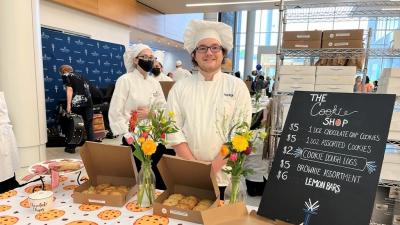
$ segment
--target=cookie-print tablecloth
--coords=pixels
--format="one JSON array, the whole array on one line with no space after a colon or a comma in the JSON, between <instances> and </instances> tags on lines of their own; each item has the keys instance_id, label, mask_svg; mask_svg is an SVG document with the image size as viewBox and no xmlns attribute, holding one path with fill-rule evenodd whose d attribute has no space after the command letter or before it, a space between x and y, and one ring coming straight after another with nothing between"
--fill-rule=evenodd
<instances>
[{"instance_id":1,"label":"cookie-print tablecloth","mask_svg":"<svg viewBox=\"0 0 400 225\"><path fill-rule=\"evenodd\" d=\"M135 196L123 207L114 207L94 205L79 204L73 203L72 195L74 188L78 187L76 180L76 174L69 177L62 176L60 186L53 191L55 195L55 202L53 210L42 213L34 213L29 207L28 196L36 186L41 186L40 182L29 184L24 187L9 191L0 195L0 225L49 225L53 224L62 225L94 225L112 224L156 225L194 225L194 223L167 218L154 215L152 208L141 208L137 206ZM50 189L50 180L45 179L46 189Z\"/></svg>"},{"instance_id":2,"label":"cookie-print tablecloth","mask_svg":"<svg viewBox=\"0 0 400 225\"><path fill-rule=\"evenodd\" d=\"M24 187L9 191L0 195L0 225L49 225L53 224L62 225L100 225L107 224L140 225L196 225L194 223L168 218L158 216L153 214L152 208L140 208L136 203L136 197L134 197L123 207L114 207L94 205L78 204L73 203L72 195L74 188L78 187L76 180L76 174L69 177L62 176L60 186L53 191L55 195L55 204L52 210L42 213L34 213L29 207L28 196L36 186L41 186L40 182L30 184ZM51 188L50 181L45 179L45 189Z\"/></svg>"}]
</instances>

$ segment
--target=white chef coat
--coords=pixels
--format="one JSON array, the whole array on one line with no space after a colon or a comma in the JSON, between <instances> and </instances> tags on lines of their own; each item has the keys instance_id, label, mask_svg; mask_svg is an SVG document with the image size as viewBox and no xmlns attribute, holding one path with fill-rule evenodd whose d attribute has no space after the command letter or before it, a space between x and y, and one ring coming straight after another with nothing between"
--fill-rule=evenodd
<instances>
[{"instance_id":1,"label":"white chef coat","mask_svg":"<svg viewBox=\"0 0 400 225\"><path fill-rule=\"evenodd\" d=\"M129 122L132 111L135 111L139 107L145 106L150 107L153 105L160 105L165 108L166 102L162 89L158 81L156 81L152 76L147 76L146 79L141 75L139 71L135 69L134 71L123 75L117 79L115 89L111 101L109 111L109 117L110 127L114 135L122 135L128 132Z\"/></svg>"},{"instance_id":2,"label":"white chef coat","mask_svg":"<svg viewBox=\"0 0 400 225\"><path fill-rule=\"evenodd\" d=\"M13 177L15 172L19 166L19 158L17 145L14 133L13 134L12 126L9 119L7 106L5 100L4 93L0 91L0 160L1 164L0 169L0 182L4 181Z\"/></svg>"},{"instance_id":3,"label":"white chef coat","mask_svg":"<svg viewBox=\"0 0 400 225\"><path fill-rule=\"evenodd\" d=\"M173 73L173 77L172 77L174 81L178 81L183 79L186 78L191 77L192 75L189 71L180 67L178 68L174 71L171 73Z\"/></svg>"},{"instance_id":4,"label":"white chef coat","mask_svg":"<svg viewBox=\"0 0 400 225\"><path fill-rule=\"evenodd\" d=\"M250 95L245 83L241 80L228 74L219 71L214 77L212 81L205 81L203 76L199 72L191 77L176 83L172 88L168 96L168 110L175 113L175 118L179 132L168 135L167 140L172 146L183 142L187 142L192 153L197 160L206 161L212 161L220 153L220 149L225 140L227 134L222 137L218 133L218 127L222 127L224 117L229 123L228 128L232 127L234 123L240 120L240 117L250 124L252 107ZM217 175L217 179L219 186L227 186L229 182L229 177L221 171Z\"/></svg>"},{"instance_id":5,"label":"white chef coat","mask_svg":"<svg viewBox=\"0 0 400 225\"><path fill-rule=\"evenodd\" d=\"M154 76L153 74L153 78L158 81L172 81L174 80L163 73L161 72L158 76Z\"/></svg>"}]
</instances>

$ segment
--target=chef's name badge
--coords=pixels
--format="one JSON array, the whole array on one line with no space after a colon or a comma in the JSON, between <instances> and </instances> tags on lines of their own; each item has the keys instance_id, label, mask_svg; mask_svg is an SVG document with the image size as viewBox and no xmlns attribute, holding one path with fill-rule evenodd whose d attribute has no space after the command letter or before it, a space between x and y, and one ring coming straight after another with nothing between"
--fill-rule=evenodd
<instances>
[{"instance_id":1,"label":"chef's name badge","mask_svg":"<svg viewBox=\"0 0 400 225\"><path fill-rule=\"evenodd\" d=\"M159 97L160 95L161 94L157 91L153 93L153 97Z\"/></svg>"},{"instance_id":2,"label":"chef's name badge","mask_svg":"<svg viewBox=\"0 0 400 225\"><path fill-rule=\"evenodd\" d=\"M224 93L224 96L229 97L233 97L235 95L228 93Z\"/></svg>"}]
</instances>

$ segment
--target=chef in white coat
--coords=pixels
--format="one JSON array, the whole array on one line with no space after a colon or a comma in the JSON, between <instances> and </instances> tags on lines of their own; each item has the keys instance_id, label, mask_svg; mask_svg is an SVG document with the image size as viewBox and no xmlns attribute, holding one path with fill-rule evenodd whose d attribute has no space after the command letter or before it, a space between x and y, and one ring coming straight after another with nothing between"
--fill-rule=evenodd
<instances>
[{"instance_id":1,"label":"chef in white coat","mask_svg":"<svg viewBox=\"0 0 400 225\"><path fill-rule=\"evenodd\" d=\"M176 70L175 70L172 72L174 81L178 81L192 76L192 74L187 70L183 68L182 67L182 62L181 60L177 60L176 63Z\"/></svg>"},{"instance_id":2,"label":"chef in white coat","mask_svg":"<svg viewBox=\"0 0 400 225\"><path fill-rule=\"evenodd\" d=\"M225 73L221 73L221 66L224 58L231 49L233 40L231 27L223 23L198 20L193 20L188 25L184 34L184 46L191 55L193 64L198 67L198 72L191 77L181 80L174 85L169 94L167 103L169 110L174 111L179 132L168 136L168 142L172 145L175 150L177 155L190 160L198 160L211 162L213 170L217 173L217 180L221 190L221 196L229 181L229 177L220 170L226 163L220 153L221 146L224 142L224 137L218 134L218 130L225 120L229 123L230 128L235 122L244 120L250 124L252 111L250 94L244 82L236 77Z\"/></svg>"},{"instance_id":3,"label":"chef in white coat","mask_svg":"<svg viewBox=\"0 0 400 225\"><path fill-rule=\"evenodd\" d=\"M136 45L129 47L123 55L127 73L122 75L117 79L114 92L110 103L109 116L110 126L114 135L123 135L128 133L129 120L133 111L137 111L139 120L140 119L146 118L150 107L155 104L165 105L166 103L162 89L159 83L153 78L149 74L153 67L154 61L154 57L152 51L149 46L142 44L136 44Z\"/></svg>"},{"instance_id":4,"label":"chef in white coat","mask_svg":"<svg viewBox=\"0 0 400 225\"><path fill-rule=\"evenodd\" d=\"M126 138L127 137L131 136L129 132L129 121L133 111L137 111L139 120L147 118L150 107L154 105L158 105L162 107L166 107L166 101L160 84L151 76L149 76L150 71L152 70L155 59L152 51L149 46L142 44L137 44L130 47L129 46L123 56L127 72L117 79L114 92L110 103L109 116L110 127L114 135L123 135L122 140L123 144L127 145ZM156 188L161 189L165 189L165 187L161 177L155 165L163 153L162 150L157 149L156 153L152 155L152 168L156 176ZM135 161L139 171L142 164L141 163L135 156ZM159 147L164 149L166 147L161 146Z\"/></svg>"},{"instance_id":5,"label":"chef in white coat","mask_svg":"<svg viewBox=\"0 0 400 225\"><path fill-rule=\"evenodd\" d=\"M154 52L154 54L155 60L153 68L151 72L153 76L153 78L157 80L158 81L173 81L173 79L169 77L165 74L163 70L164 58L165 54L161 51L158 50Z\"/></svg>"},{"instance_id":6,"label":"chef in white coat","mask_svg":"<svg viewBox=\"0 0 400 225\"><path fill-rule=\"evenodd\" d=\"M8 111L5 99L4 93L0 91L0 160L1 164L0 169L0 193L4 192L17 187L19 185L15 178L15 172L19 167L19 157L17 145L15 137L12 128L11 122L8 115Z\"/></svg>"}]
</instances>

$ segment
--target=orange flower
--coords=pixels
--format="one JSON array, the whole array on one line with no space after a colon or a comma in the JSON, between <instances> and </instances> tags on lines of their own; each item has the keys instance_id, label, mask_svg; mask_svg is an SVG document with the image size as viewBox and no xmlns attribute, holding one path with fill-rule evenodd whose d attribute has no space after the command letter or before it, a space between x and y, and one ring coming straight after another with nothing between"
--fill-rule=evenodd
<instances>
[{"instance_id":1,"label":"orange flower","mask_svg":"<svg viewBox=\"0 0 400 225\"><path fill-rule=\"evenodd\" d=\"M138 139L139 143L141 143L145 142L145 138L143 137L139 137Z\"/></svg>"},{"instance_id":2,"label":"orange flower","mask_svg":"<svg viewBox=\"0 0 400 225\"><path fill-rule=\"evenodd\" d=\"M222 145L220 151L221 155L224 157L228 155L229 153L229 149L226 145Z\"/></svg>"},{"instance_id":3,"label":"orange flower","mask_svg":"<svg viewBox=\"0 0 400 225\"><path fill-rule=\"evenodd\" d=\"M150 140L145 140L142 145L142 147L141 145L144 154L148 156L154 154L156 150L157 146L157 145L153 140L149 139Z\"/></svg>"},{"instance_id":4,"label":"orange flower","mask_svg":"<svg viewBox=\"0 0 400 225\"><path fill-rule=\"evenodd\" d=\"M129 130L130 132L134 132L135 128L137 123L138 115L137 111L133 111L131 114L131 116L129 122Z\"/></svg>"}]
</instances>

